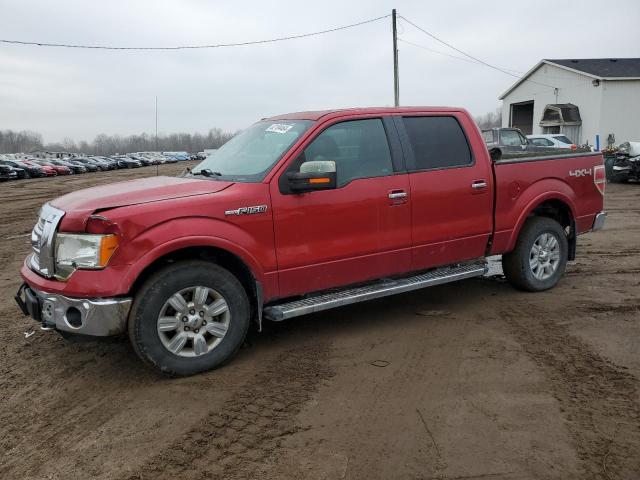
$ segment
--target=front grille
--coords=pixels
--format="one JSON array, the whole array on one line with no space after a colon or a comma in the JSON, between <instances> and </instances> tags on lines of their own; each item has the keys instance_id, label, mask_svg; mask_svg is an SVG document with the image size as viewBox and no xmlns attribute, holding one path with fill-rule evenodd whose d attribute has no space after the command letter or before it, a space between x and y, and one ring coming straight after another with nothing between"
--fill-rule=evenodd
<instances>
[{"instance_id":1,"label":"front grille","mask_svg":"<svg viewBox=\"0 0 640 480\"><path fill-rule=\"evenodd\" d=\"M54 277L55 269L55 260L54 243L55 233L60 221L64 215L64 212L55 208L46 203L41 209L37 222L31 234L31 243L33 252L30 257L29 262L30 268L36 272L48 278Z\"/></svg>"}]
</instances>

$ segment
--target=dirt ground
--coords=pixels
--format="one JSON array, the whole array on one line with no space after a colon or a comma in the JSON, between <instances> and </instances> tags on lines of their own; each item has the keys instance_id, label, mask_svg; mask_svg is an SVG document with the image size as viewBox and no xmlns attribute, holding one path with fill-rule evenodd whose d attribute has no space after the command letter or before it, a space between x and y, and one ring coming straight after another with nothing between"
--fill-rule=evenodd
<instances>
[{"instance_id":1,"label":"dirt ground","mask_svg":"<svg viewBox=\"0 0 640 480\"><path fill-rule=\"evenodd\" d=\"M40 205L48 199L82 187L155 174L155 167L134 170L0 184L0 479L6 479L316 479L640 479L640 185L608 185L606 205L610 213L605 230L579 238L578 257L557 289L536 295L515 291L499 277L472 280L348 307L280 323L268 323L263 334L253 333L232 363L216 371L184 379L164 379L145 369L124 338L98 343L70 344L53 332L43 332L20 313L12 298L20 283L18 269L29 249L28 237ZM161 173L177 173L183 165L161 166Z\"/></svg>"}]
</instances>

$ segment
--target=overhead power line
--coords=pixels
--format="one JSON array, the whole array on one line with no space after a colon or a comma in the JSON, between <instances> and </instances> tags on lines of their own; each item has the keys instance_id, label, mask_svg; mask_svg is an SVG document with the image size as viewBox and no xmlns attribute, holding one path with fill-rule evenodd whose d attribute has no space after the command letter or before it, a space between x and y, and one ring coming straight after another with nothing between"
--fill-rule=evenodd
<instances>
[{"instance_id":1,"label":"overhead power line","mask_svg":"<svg viewBox=\"0 0 640 480\"><path fill-rule=\"evenodd\" d=\"M518 79L523 79L523 77L491 64L467 53L433 34L412 22L402 15L400 18L438 42L473 60L476 62L498 71ZM526 81L551 88L555 88L557 87L528 79Z\"/></svg>"},{"instance_id":2,"label":"overhead power line","mask_svg":"<svg viewBox=\"0 0 640 480\"><path fill-rule=\"evenodd\" d=\"M438 50L432 49L423 45L417 44L399 37L398 41L411 45L414 47L434 53L440 55L470 63L481 65L479 62L463 57L449 54ZM504 68L503 69L511 72L522 73L526 73L524 72L512 69Z\"/></svg>"},{"instance_id":3,"label":"overhead power line","mask_svg":"<svg viewBox=\"0 0 640 480\"><path fill-rule=\"evenodd\" d=\"M251 45L273 43L315 36L335 32L360 26L371 23L390 17L392 15L388 14L383 16L377 17L351 24L314 32L262 40L228 43L204 45L190 45L159 47L115 46L56 43L0 39L0 43L33 46L84 49L115 50L173 50L196 49L208 49L230 47L235 47Z\"/></svg>"}]
</instances>

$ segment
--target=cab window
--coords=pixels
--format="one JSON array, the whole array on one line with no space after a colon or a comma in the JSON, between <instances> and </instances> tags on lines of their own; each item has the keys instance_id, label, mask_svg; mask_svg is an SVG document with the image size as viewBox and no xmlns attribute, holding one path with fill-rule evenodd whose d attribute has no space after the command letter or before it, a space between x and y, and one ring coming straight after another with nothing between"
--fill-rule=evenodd
<instances>
[{"instance_id":1,"label":"cab window","mask_svg":"<svg viewBox=\"0 0 640 480\"><path fill-rule=\"evenodd\" d=\"M423 170L463 167L473 165L473 157L465 134L457 120L451 116L431 116L419 117L404 117L403 121L413 152L415 160L415 170Z\"/></svg>"},{"instance_id":2,"label":"cab window","mask_svg":"<svg viewBox=\"0 0 640 480\"><path fill-rule=\"evenodd\" d=\"M294 169L298 170L303 162L318 161L334 161L336 165L337 187L341 187L356 179L393 175L393 169L390 150L382 120L378 119L365 119L341 122L327 128L307 146L302 155L295 163Z\"/></svg>"}]
</instances>

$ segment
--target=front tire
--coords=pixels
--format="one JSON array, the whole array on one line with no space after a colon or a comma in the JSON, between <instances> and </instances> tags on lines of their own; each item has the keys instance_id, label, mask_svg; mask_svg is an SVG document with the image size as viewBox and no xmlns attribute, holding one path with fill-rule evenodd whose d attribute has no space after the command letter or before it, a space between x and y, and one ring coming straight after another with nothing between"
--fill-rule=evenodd
<instances>
[{"instance_id":1,"label":"front tire","mask_svg":"<svg viewBox=\"0 0 640 480\"><path fill-rule=\"evenodd\" d=\"M514 250L502 256L503 271L508 281L514 286L522 290L534 292L546 290L554 287L559 281L565 270L568 257L568 241L563 228L557 221L546 217L531 217L526 221L516 243Z\"/></svg>"},{"instance_id":2,"label":"front tire","mask_svg":"<svg viewBox=\"0 0 640 480\"><path fill-rule=\"evenodd\" d=\"M129 336L134 350L146 364L169 376L186 376L212 369L222 365L234 355L243 343L250 323L250 306L245 290L235 276L218 265L203 261L183 261L164 268L152 275L137 293L129 318Z\"/></svg>"}]
</instances>

